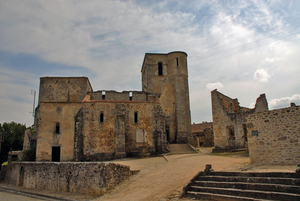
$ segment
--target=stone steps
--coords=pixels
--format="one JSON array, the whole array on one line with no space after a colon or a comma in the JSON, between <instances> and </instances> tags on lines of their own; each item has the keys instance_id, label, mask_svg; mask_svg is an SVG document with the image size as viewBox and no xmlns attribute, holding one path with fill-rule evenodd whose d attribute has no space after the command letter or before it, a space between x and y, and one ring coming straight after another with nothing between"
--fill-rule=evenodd
<instances>
[{"instance_id":1,"label":"stone steps","mask_svg":"<svg viewBox=\"0 0 300 201\"><path fill-rule=\"evenodd\" d=\"M272 173L238 172L215 172L207 169L203 172L199 172L184 189L183 196L201 199L224 200L277 200L300 201L300 174L294 173Z\"/></svg>"},{"instance_id":2,"label":"stone steps","mask_svg":"<svg viewBox=\"0 0 300 201\"><path fill-rule=\"evenodd\" d=\"M238 182L257 183L266 183L273 184L292 185L300 185L300 179L295 178L284 178L260 177L248 177L230 176L202 176L198 178L203 181L217 181Z\"/></svg>"},{"instance_id":3,"label":"stone steps","mask_svg":"<svg viewBox=\"0 0 300 201\"><path fill-rule=\"evenodd\" d=\"M223 188L233 188L242 189L257 190L272 191L277 192L296 193L296 194L300 192L300 186L285 185L277 184L267 184L257 183L237 182L224 182L204 181L195 181L196 186L203 187L217 187L221 186Z\"/></svg>"},{"instance_id":4,"label":"stone steps","mask_svg":"<svg viewBox=\"0 0 300 201\"><path fill-rule=\"evenodd\" d=\"M169 144L169 152L170 150L169 154L187 154L196 153L195 150L193 150L189 144Z\"/></svg>"}]
</instances>

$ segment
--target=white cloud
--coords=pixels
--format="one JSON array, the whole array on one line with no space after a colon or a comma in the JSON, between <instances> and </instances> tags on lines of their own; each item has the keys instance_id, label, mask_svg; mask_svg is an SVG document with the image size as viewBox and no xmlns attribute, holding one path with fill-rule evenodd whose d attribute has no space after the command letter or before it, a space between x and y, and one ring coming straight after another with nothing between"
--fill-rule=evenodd
<instances>
[{"instance_id":1,"label":"white cloud","mask_svg":"<svg viewBox=\"0 0 300 201\"><path fill-rule=\"evenodd\" d=\"M294 102L296 104L300 104L300 95L298 94L294 94L293 96L289 97L284 97L277 99L273 99L270 101L269 102L269 108L272 109L276 109L280 108L289 107L290 105L290 103Z\"/></svg>"},{"instance_id":2,"label":"white cloud","mask_svg":"<svg viewBox=\"0 0 300 201\"><path fill-rule=\"evenodd\" d=\"M0 0L0 51L15 53L23 53L32 55L47 62L55 62L66 65L84 67L94 74L94 78L90 80L95 90L102 89L115 89L120 90L133 89L140 90L140 70L145 52L157 52L166 53L172 51L182 50L188 53L188 58L191 108L194 122L199 122L211 119L210 94L207 90L222 89L223 94L237 96L243 105L249 105L260 93L265 93L270 97L282 97L288 94L297 94L298 84L297 79L300 75L299 66L299 43L297 39L293 41L269 36L273 33L283 32L288 33L292 23L285 17L291 12L282 10L287 2L275 1L236 1L232 2L212 1L161 1L153 3L149 1L108 1L104 0L72 1L34 1ZM3 98L4 94L16 95L23 86L10 78L10 83L16 86L0 94ZM275 43L261 45L272 40L279 40ZM299 9L294 6L292 10L297 14ZM4 89L7 84L3 82L0 88ZM269 82L263 85L254 81ZM204 100L206 104L197 104ZM260 39L267 39L257 42L253 42ZM34 85L39 85L36 79ZM293 39L300 37L295 35Z\"/></svg>"},{"instance_id":3,"label":"white cloud","mask_svg":"<svg viewBox=\"0 0 300 201\"><path fill-rule=\"evenodd\" d=\"M279 59L276 58L265 58L265 61L271 63L272 63L277 60Z\"/></svg>"},{"instance_id":4,"label":"white cloud","mask_svg":"<svg viewBox=\"0 0 300 201\"><path fill-rule=\"evenodd\" d=\"M223 84L219 82L215 82L217 83L210 83L206 84L206 89L211 91L212 90L217 89L221 89L223 86Z\"/></svg>"},{"instance_id":5,"label":"white cloud","mask_svg":"<svg viewBox=\"0 0 300 201\"><path fill-rule=\"evenodd\" d=\"M262 82L268 82L270 77L272 77L268 74L267 69L258 69L254 74L254 79L259 81Z\"/></svg>"}]
</instances>

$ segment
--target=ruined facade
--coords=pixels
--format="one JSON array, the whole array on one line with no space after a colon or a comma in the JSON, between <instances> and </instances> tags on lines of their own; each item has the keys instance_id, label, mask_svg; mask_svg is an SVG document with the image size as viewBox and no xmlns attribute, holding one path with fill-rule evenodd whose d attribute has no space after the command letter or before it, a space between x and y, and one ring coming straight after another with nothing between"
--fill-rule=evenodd
<instances>
[{"instance_id":1,"label":"ruined facade","mask_svg":"<svg viewBox=\"0 0 300 201\"><path fill-rule=\"evenodd\" d=\"M214 145L213 126L213 122L204 122L196 124L194 122L192 125L192 133L194 141L193 145L197 147L213 147Z\"/></svg>"},{"instance_id":2,"label":"ruined facade","mask_svg":"<svg viewBox=\"0 0 300 201\"><path fill-rule=\"evenodd\" d=\"M253 109L242 107L239 104L238 100L230 98L222 94L216 90L211 91L212 111L213 120L214 142L215 150L216 152L220 149L227 150L241 148L245 148L247 140L247 136L246 117L251 114L261 112L268 111L268 104L266 99L265 94L259 95L261 96L257 98L255 107Z\"/></svg>"},{"instance_id":3,"label":"ruined facade","mask_svg":"<svg viewBox=\"0 0 300 201\"><path fill-rule=\"evenodd\" d=\"M94 91L87 77L44 77L40 78L39 104L36 110L35 125L37 136L36 161L98 161L137 155L162 153L166 151L165 146L167 142L174 143L186 143L191 133L189 97L187 63L187 54L183 52L173 52L166 54L146 54L144 60L142 68L142 91L126 91L120 92L104 90Z\"/></svg>"}]
</instances>

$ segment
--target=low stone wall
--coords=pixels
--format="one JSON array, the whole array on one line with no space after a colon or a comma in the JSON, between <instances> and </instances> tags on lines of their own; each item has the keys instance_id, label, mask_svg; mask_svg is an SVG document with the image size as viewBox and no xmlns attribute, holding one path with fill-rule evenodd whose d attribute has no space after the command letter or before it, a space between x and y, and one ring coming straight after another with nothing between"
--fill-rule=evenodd
<instances>
[{"instance_id":1,"label":"low stone wall","mask_svg":"<svg viewBox=\"0 0 300 201\"><path fill-rule=\"evenodd\" d=\"M277 165L295 165L300 162L300 110L299 106L295 106L287 108L279 109L266 112L256 113L252 114L247 117L247 131L248 141L249 155L252 163L270 164Z\"/></svg>"},{"instance_id":2,"label":"low stone wall","mask_svg":"<svg viewBox=\"0 0 300 201\"><path fill-rule=\"evenodd\" d=\"M100 195L104 194L107 190L111 189L122 181L126 179L130 176L130 168L131 167L112 163L90 162L25 162L21 162L17 163L14 163L8 166L6 170L5 182L9 184L23 186L27 188L45 189L53 191L62 191L87 194Z\"/></svg>"}]
</instances>

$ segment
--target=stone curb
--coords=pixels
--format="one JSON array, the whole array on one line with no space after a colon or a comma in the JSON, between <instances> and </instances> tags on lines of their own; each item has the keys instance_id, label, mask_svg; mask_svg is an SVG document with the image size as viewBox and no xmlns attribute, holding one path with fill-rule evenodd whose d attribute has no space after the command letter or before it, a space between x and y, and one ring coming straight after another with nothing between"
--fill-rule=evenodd
<instances>
[{"instance_id":1,"label":"stone curb","mask_svg":"<svg viewBox=\"0 0 300 201\"><path fill-rule=\"evenodd\" d=\"M63 201L75 201L75 200L64 198L56 197L42 194L29 192L27 191L21 190L10 188L0 186L0 191L9 193L14 194L18 194L23 195L28 197L37 198L43 199L43 197L46 201L46 198L49 199Z\"/></svg>"}]
</instances>

